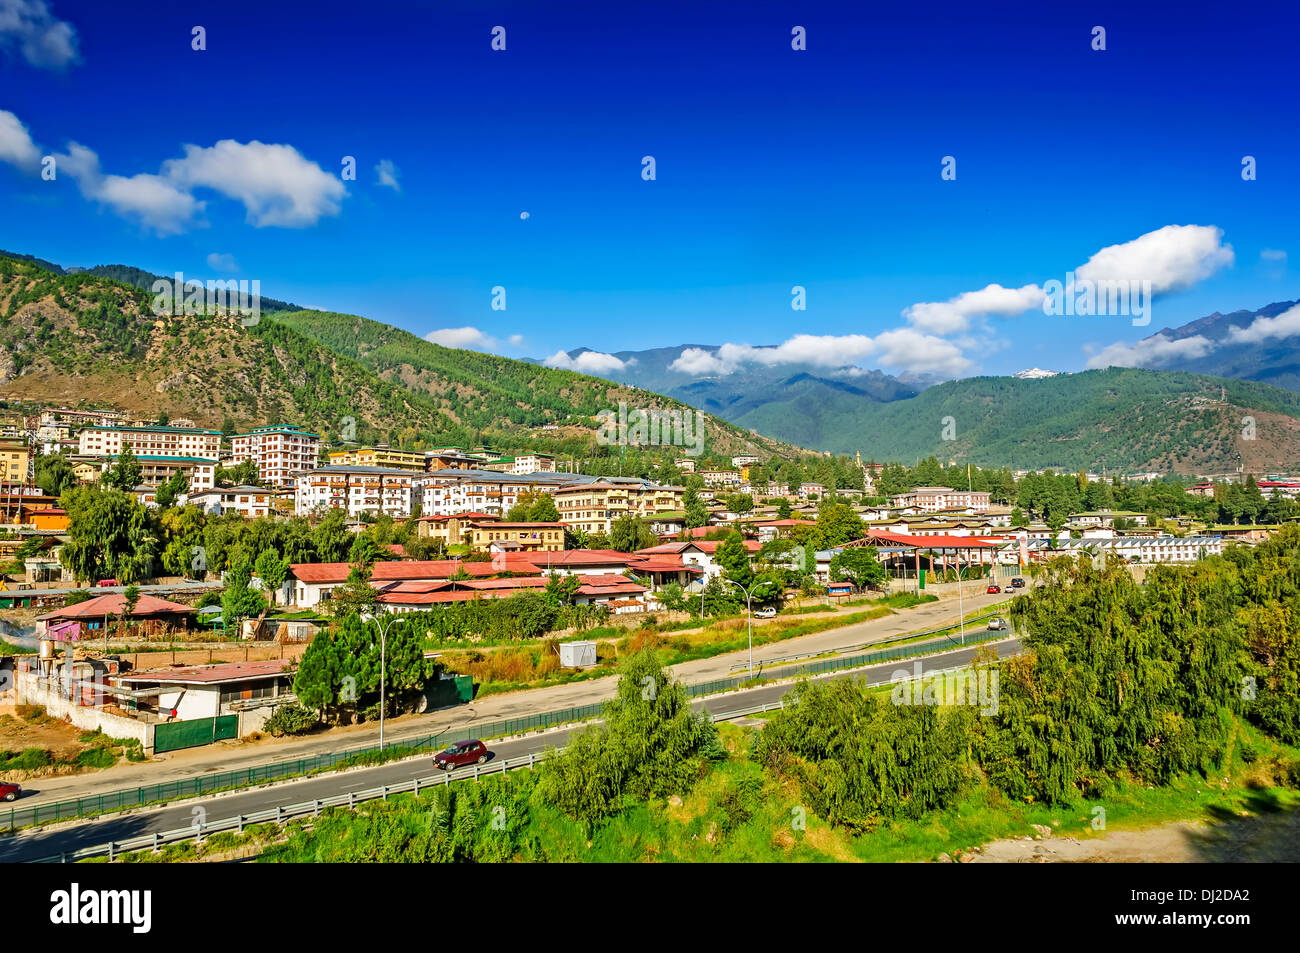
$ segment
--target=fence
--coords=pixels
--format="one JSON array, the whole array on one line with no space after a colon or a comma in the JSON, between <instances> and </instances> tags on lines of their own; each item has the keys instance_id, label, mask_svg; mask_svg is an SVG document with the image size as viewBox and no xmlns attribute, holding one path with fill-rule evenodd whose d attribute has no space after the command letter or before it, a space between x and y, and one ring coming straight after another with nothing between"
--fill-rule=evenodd
<instances>
[{"instance_id":1,"label":"fence","mask_svg":"<svg viewBox=\"0 0 1300 953\"><path fill-rule=\"evenodd\" d=\"M473 765L453 772L367 789L244 815L240 814L210 823L197 821L189 827L94 846L30 861L34 863L67 863L104 855L112 862L119 854L146 849L156 850L165 845L192 839L200 842L203 836L228 831L243 833L245 827L254 824L272 822L277 824L306 815L317 816L323 808L341 806L352 809L358 804L377 799L386 799L389 795L410 792L418 797L421 791L433 787L471 779L477 782L481 777L526 767L530 769L547 757L547 751L489 763L485 766ZM760 713L784 707L779 701L710 716L715 722L745 715Z\"/></svg>"},{"instance_id":2,"label":"fence","mask_svg":"<svg viewBox=\"0 0 1300 953\"><path fill-rule=\"evenodd\" d=\"M367 746L238 770L213 774L22 809L10 808L7 826L10 830L43 823L76 819L179 799L306 776L355 760L359 762L379 754L379 746ZM510 736L588 720L600 716L606 702L602 702L545 713L466 726L388 745L385 751L409 749L412 753L443 748L449 743L471 736L486 738ZM815 675L932 653L937 645L931 642L783 667L780 673L781 678ZM751 679L746 675L684 685L691 699L740 689ZM968 644L1007 636L1002 632L985 632L983 638L968 637Z\"/></svg>"},{"instance_id":3,"label":"fence","mask_svg":"<svg viewBox=\"0 0 1300 953\"><path fill-rule=\"evenodd\" d=\"M238 730L238 715L227 715L207 718L191 719L156 725L154 731L154 750L159 753L212 744L220 740L228 740L236 737Z\"/></svg>"}]
</instances>

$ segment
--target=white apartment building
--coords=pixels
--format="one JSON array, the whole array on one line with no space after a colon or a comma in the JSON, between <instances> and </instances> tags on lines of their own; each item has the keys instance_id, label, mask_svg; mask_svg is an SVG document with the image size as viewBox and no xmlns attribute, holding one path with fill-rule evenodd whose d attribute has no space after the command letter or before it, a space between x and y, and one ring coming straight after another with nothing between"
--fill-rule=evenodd
<instances>
[{"instance_id":1,"label":"white apartment building","mask_svg":"<svg viewBox=\"0 0 1300 953\"><path fill-rule=\"evenodd\" d=\"M220 458L221 431L192 428L108 426L84 427L78 434L78 452L84 455L115 456L121 453L124 445L129 445L134 454L164 457L188 457L201 458L215 462Z\"/></svg>"},{"instance_id":2,"label":"white apartment building","mask_svg":"<svg viewBox=\"0 0 1300 953\"><path fill-rule=\"evenodd\" d=\"M552 493L556 487L567 483L568 479L506 474L481 470L441 470L427 475L422 490L422 516L455 515L472 512L503 516L518 502L520 496L529 493Z\"/></svg>"},{"instance_id":3,"label":"white apartment building","mask_svg":"<svg viewBox=\"0 0 1300 953\"><path fill-rule=\"evenodd\" d=\"M891 497L891 505L895 507L914 507L921 513L932 513L946 510L969 509L976 513L987 513L990 501L990 494L986 492L959 491L949 487L920 487Z\"/></svg>"},{"instance_id":4,"label":"white apartment building","mask_svg":"<svg viewBox=\"0 0 1300 953\"><path fill-rule=\"evenodd\" d=\"M155 488L166 482L178 472L184 473L188 481L189 493L210 489L215 486L215 473L217 461L200 457L195 457L134 454L141 468L140 487ZM104 457L100 463L101 472L105 472L117 464L114 457Z\"/></svg>"},{"instance_id":5,"label":"white apartment building","mask_svg":"<svg viewBox=\"0 0 1300 953\"><path fill-rule=\"evenodd\" d=\"M758 456L750 454L744 454L731 457L732 465L738 469L744 467L757 464L761 461Z\"/></svg>"},{"instance_id":6,"label":"white apartment building","mask_svg":"<svg viewBox=\"0 0 1300 953\"><path fill-rule=\"evenodd\" d=\"M499 459L482 464L483 469L514 475L526 475L534 473L548 473L555 472L555 466L554 459L551 455L539 453L526 453L513 456L503 457Z\"/></svg>"},{"instance_id":7,"label":"white apartment building","mask_svg":"<svg viewBox=\"0 0 1300 953\"><path fill-rule=\"evenodd\" d=\"M736 470L706 470L698 471L703 480L706 487L717 488L738 488L743 481L741 473Z\"/></svg>"},{"instance_id":8,"label":"white apartment building","mask_svg":"<svg viewBox=\"0 0 1300 953\"><path fill-rule=\"evenodd\" d=\"M237 486L216 488L189 493L185 495L185 503L196 505L206 514L219 516L231 512L237 512L246 518L269 517L273 511L272 503L278 497L286 495L287 491L270 490L255 486Z\"/></svg>"},{"instance_id":9,"label":"white apartment building","mask_svg":"<svg viewBox=\"0 0 1300 953\"><path fill-rule=\"evenodd\" d=\"M405 518L411 514L414 501L426 478L423 474L392 468L357 466L327 466L295 474L295 512L299 515L318 513L337 508L354 517L369 513L376 516L385 514L397 518Z\"/></svg>"},{"instance_id":10,"label":"white apartment building","mask_svg":"<svg viewBox=\"0 0 1300 953\"><path fill-rule=\"evenodd\" d=\"M1092 538L1073 540L1057 540L1053 547L1055 553L1068 554L1082 550L1093 552L1098 560L1111 553L1131 562L1152 563L1179 563L1192 562L1204 556L1219 555L1223 552L1223 538L1217 534L1182 537L1167 536L1139 537Z\"/></svg>"},{"instance_id":11,"label":"white apartment building","mask_svg":"<svg viewBox=\"0 0 1300 953\"><path fill-rule=\"evenodd\" d=\"M237 463L250 459L257 464L259 480L271 486L286 487L294 485L294 475L317 468L321 439L319 435L290 426L272 426L253 429L249 432L232 436L232 457Z\"/></svg>"}]
</instances>

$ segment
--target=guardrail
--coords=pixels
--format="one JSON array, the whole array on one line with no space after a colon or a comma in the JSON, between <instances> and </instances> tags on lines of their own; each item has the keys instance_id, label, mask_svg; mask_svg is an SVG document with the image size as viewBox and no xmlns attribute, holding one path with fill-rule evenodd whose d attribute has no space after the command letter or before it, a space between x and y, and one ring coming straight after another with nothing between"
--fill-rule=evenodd
<instances>
[{"instance_id":1,"label":"guardrail","mask_svg":"<svg viewBox=\"0 0 1300 953\"><path fill-rule=\"evenodd\" d=\"M303 777L353 761L375 756L382 750L375 746L366 746L242 769L111 792L107 794L8 810L7 830L47 823L85 818L185 798ZM383 750L408 749L414 752L440 749L453 741L472 736L487 738L515 735L588 720L600 715L606 702L602 702L528 716L463 726L412 739L400 739ZM815 675L933 653L934 643L918 644L791 666L779 673L782 678ZM688 697L696 698L739 690L752 680L746 675L685 684ZM1002 632L984 632L982 638L968 637L968 645L1008 636ZM4 811L0 811L0 822L5 819Z\"/></svg>"},{"instance_id":2,"label":"guardrail","mask_svg":"<svg viewBox=\"0 0 1300 953\"><path fill-rule=\"evenodd\" d=\"M32 863L68 863L106 855L110 863L122 854L146 849L155 851L164 846L192 839L199 843L204 836L231 831L242 834L246 826L270 822L278 824L303 816L318 816L324 808L345 806L352 810L359 804L378 799L386 800L389 795L411 792L418 797L422 789L473 779L477 783L482 777L526 767L531 770L549 755L547 751L481 765L472 765L453 772L355 791L248 814L241 814L212 822L196 821L190 827L109 842L28 861ZM776 702L709 716L715 722L781 708L783 704Z\"/></svg>"},{"instance_id":3,"label":"guardrail","mask_svg":"<svg viewBox=\"0 0 1300 953\"><path fill-rule=\"evenodd\" d=\"M832 652L840 655L870 646L885 646L900 642L923 638L930 635L938 635L961 628L962 622L934 629L901 634L890 638L862 643L837 649L830 649L817 652L800 653L763 660L762 665L777 664L804 658L812 658ZM963 622L972 625L1000 615L991 612ZM748 668L748 662L739 662L730 666L731 670ZM974 635L967 638L975 639ZM976 641L986 640L982 638Z\"/></svg>"}]
</instances>

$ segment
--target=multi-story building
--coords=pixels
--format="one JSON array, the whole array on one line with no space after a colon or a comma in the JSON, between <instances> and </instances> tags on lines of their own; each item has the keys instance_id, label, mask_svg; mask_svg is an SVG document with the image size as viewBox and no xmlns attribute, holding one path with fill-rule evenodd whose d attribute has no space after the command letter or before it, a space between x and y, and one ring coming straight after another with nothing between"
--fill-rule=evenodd
<instances>
[{"instance_id":1,"label":"multi-story building","mask_svg":"<svg viewBox=\"0 0 1300 953\"><path fill-rule=\"evenodd\" d=\"M142 427L114 426L87 426L78 433L79 453L83 455L117 456L127 444L136 455L183 457L197 457L216 462L220 457L221 432L214 430L150 426Z\"/></svg>"},{"instance_id":2,"label":"multi-story building","mask_svg":"<svg viewBox=\"0 0 1300 953\"><path fill-rule=\"evenodd\" d=\"M31 477L32 459L31 451L24 439L0 438L0 482L19 484L29 482Z\"/></svg>"},{"instance_id":3,"label":"multi-story building","mask_svg":"<svg viewBox=\"0 0 1300 953\"><path fill-rule=\"evenodd\" d=\"M703 480L706 487L719 488L738 488L743 481L741 474L738 470L705 470L698 471Z\"/></svg>"},{"instance_id":4,"label":"multi-story building","mask_svg":"<svg viewBox=\"0 0 1300 953\"><path fill-rule=\"evenodd\" d=\"M573 480L571 475L543 474L512 475L482 470L455 470L437 470L429 474L423 488L422 513L426 515L452 515L476 512L502 517L524 494L551 493L555 488Z\"/></svg>"},{"instance_id":5,"label":"multi-story building","mask_svg":"<svg viewBox=\"0 0 1300 953\"><path fill-rule=\"evenodd\" d=\"M39 421L40 425L68 424L74 428L88 426L112 427L122 424L125 419L124 413L108 410L78 410L63 408L51 408L42 411Z\"/></svg>"},{"instance_id":6,"label":"multi-story building","mask_svg":"<svg viewBox=\"0 0 1300 953\"><path fill-rule=\"evenodd\" d=\"M695 460L688 458L681 458L674 461L675 467L680 471L687 474L695 473L696 468Z\"/></svg>"},{"instance_id":7,"label":"multi-story building","mask_svg":"<svg viewBox=\"0 0 1300 953\"><path fill-rule=\"evenodd\" d=\"M328 454L330 466L364 466L383 467L423 472L425 468L425 454L421 451L404 451L393 449L383 444L371 447L360 447L337 451L333 451Z\"/></svg>"},{"instance_id":8,"label":"multi-story building","mask_svg":"<svg viewBox=\"0 0 1300 953\"><path fill-rule=\"evenodd\" d=\"M215 460L196 457L137 454L136 459L141 468L140 487L153 489L166 482L179 472L186 476L189 492L196 492L213 488L215 484L215 471L218 464ZM100 473L105 472L117 463L115 457L103 457L99 462Z\"/></svg>"},{"instance_id":9,"label":"multi-story building","mask_svg":"<svg viewBox=\"0 0 1300 953\"><path fill-rule=\"evenodd\" d=\"M236 463L251 460L258 466L258 480L271 486L284 487L292 486L296 474L317 468L321 439L319 435L291 426L269 426L254 429L249 432L231 436L232 458Z\"/></svg>"},{"instance_id":10,"label":"multi-story building","mask_svg":"<svg viewBox=\"0 0 1300 953\"><path fill-rule=\"evenodd\" d=\"M395 518L405 518L411 514L414 500L424 481L424 475L396 468L353 466L327 466L295 474L295 512L302 516L335 508L344 510L349 516L374 515L389 515Z\"/></svg>"},{"instance_id":11,"label":"multi-story building","mask_svg":"<svg viewBox=\"0 0 1300 953\"><path fill-rule=\"evenodd\" d=\"M964 509L968 508L977 513L984 513L988 511L990 499L989 492L955 490L949 487L920 487L890 497L891 505L895 507L914 507L921 513L935 513L943 510Z\"/></svg>"},{"instance_id":12,"label":"multi-story building","mask_svg":"<svg viewBox=\"0 0 1300 953\"><path fill-rule=\"evenodd\" d=\"M649 481L600 480L596 482L575 484L558 488L552 492L562 523L592 533L608 534L618 519L628 514L650 518L662 513L681 511L684 488L663 486Z\"/></svg>"},{"instance_id":13,"label":"multi-story building","mask_svg":"<svg viewBox=\"0 0 1300 953\"><path fill-rule=\"evenodd\" d=\"M267 489L261 486L241 486L216 488L187 493L185 502L196 505L206 514L215 515L236 512L247 518L269 517L274 509L274 500L287 494L291 491Z\"/></svg>"},{"instance_id":14,"label":"multi-story building","mask_svg":"<svg viewBox=\"0 0 1300 953\"><path fill-rule=\"evenodd\" d=\"M751 466L759 463L761 459L757 456L752 454L741 454L731 458L733 467L739 469Z\"/></svg>"},{"instance_id":15,"label":"multi-story building","mask_svg":"<svg viewBox=\"0 0 1300 953\"><path fill-rule=\"evenodd\" d=\"M548 473L555 472L555 466L554 457L548 454L531 452L501 458L501 459L482 464L483 469L507 473L514 475L525 475L533 473Z\"/></svg>"}]
</instances>

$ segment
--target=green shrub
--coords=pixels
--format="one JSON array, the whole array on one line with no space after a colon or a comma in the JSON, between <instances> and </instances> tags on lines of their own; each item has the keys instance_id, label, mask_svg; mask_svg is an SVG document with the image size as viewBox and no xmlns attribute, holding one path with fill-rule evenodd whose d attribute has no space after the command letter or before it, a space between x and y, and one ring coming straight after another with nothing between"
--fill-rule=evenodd
<instances>
[{"instance_id":1,"label":"green shrub","mask_svg":"<svg viewBox=\"0 0 1300 953\"><path fill-rule=\"evenodd\" d=\"M288 735L300 735L309 731L318 724L318 718L315 712L296 704L279 706L263 725L263 729L276 738Z\"/></svg>"}]
</instances>

